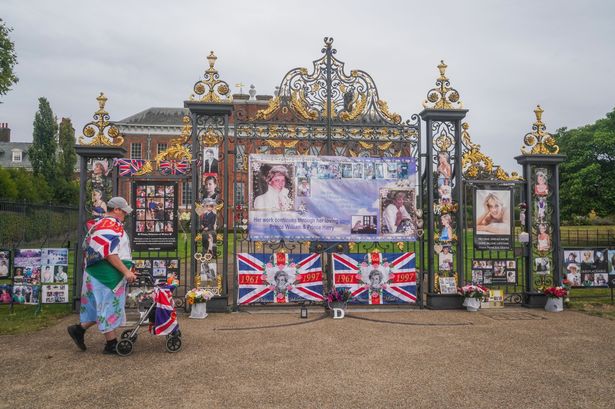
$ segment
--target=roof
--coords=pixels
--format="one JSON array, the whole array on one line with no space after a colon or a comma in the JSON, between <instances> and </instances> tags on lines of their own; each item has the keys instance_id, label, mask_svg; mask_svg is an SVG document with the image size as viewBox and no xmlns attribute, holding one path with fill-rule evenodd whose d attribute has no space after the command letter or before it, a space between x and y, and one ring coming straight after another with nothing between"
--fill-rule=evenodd
<instances>
[{"instance_id":1,"label":"roof","mask_svg":"<svg viewBox=\"0 0 615 409\"><path fill-rule=\"evenodd\" d=\"M29 156L27 154L28 149L32 146L32 142L0 142L0 166L4 168L21 167L31 169L31 164L29 160ZM22 151L22 162L12 162L12 152L14 149L18 149Z\"/></svg>"},{"instance_id":2,"label":"roof","mask_svg":"<svg viewBox=\"0 0 615 409\"><path fill-rule=\"evenodd\" d=\"M185 115L189 115L188 109L180 108L156 107L152 107L133 115L119 121L114 122L118 124L135 125L159 125L182 126L182 119Z\"/></svg>"}]
</instances>

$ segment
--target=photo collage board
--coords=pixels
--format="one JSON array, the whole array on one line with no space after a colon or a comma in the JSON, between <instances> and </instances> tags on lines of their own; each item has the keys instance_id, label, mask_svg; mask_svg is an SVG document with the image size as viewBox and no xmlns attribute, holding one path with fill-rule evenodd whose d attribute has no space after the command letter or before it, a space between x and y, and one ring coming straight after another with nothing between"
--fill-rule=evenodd
<instances>
[{"instance_id":1,"label":"photo collage board","mask_svg":"<svg viewBox=\"0 0 615 409\"><path fill-rule=\"evenodd\" d=\"M472 284L476 284L488 286L491 285L516 285L518 281L517 272L517 262L513 259L472 259Z\"/></svg>"},{"instance_id":2,"label":"photo collage board","mask_svg":"<svg viewBox=\"0 0 615 409\"><path fill-rule=\"evenodd\" d=\"M8 266L12 266L12 284L0 284L0 304L19 304L36 305L40 303L47 304L62 304L69 303L68 268L68 248L43 248L41 249L15 249L13 260L10 264L10 252L5 250L0 251L0 264L5 261ZM3 278L9 278L1 269Z\"/></svg>"},{"instance_id":3,"label":"photo collage board","mask_svg":"<svg viewBox=\"0 0 615 409\"><path fill-rule=\"evenodd\" d=\"M434 188L434 220L435 242L434 249L438 263L438 268L434 279L435 291L442 294L456 293L457 289L458 278L454 266L456 234L456 215L457 203L452 200L452 191L454 187L453 168L451 161L454 151L448 151L441 146L434 156L436 171L436 184Z\"/></svg>"},{"instance_id":4,"label":"photo collage board","mask_svg":"<svg viewBox=\"0 0 615 409\"><path fill-rule=\"evenodd\" d=\"M562 277L564 277L570 282L570 286L576 288L587 288L606 287L615 288L615 249L597 248L569 249L563 249Z\"/></svg>"},{"instance_id":5,"label":"photo collage board","mask_svg":"<svg viewBox=\"0 0 615 409\"><path fill-rule=\"evenodd\" d=\"M150 251L175 249L177 245L178 230L177 209L178 197L177 199L178 187L177 182L135 181L132 185L133 209L134 207L132 242L134 250L145 250Z\"/></svg>"},{"instance_id":6,"label":"photo collage board","mask_svg":"<svg viewBox=\"0 0 615 409\"><path fill-rule=\"evenodd\" d=\"M553 252L552 229L552 216L551 201L552 191L550 185L551 173L549 169L545 167L534 167L532 174L532 201L530 204L532 207L532 220L530 220L532 235L534 262L532 267L535 275L552 275L553 271Z\"/></svg>"},{"instance_id":7,"label":"photo collage board","mask_svg":"<svg viewBox=\"0 0 615 409\"><path fill-rule=\"evenodd\" d=\"M154 281L159 280L166 280L171 275L175 275L178 281L180 278L180 260L177 258L169 258L157 257L155 258L141 258L133 260L135 269L138 274L148 274L152 277Z\"/></svg>"}]
</instances>

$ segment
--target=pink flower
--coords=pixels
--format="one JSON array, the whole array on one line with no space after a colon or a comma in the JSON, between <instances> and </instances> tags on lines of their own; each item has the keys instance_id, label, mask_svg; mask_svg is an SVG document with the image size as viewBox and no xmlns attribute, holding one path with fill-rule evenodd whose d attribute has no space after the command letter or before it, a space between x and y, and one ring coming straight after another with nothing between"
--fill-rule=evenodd
<instances>
[{"instance_id":1,"label":"pink flower","mask_svg":"<svg viewBox=\"0 0 615 409\"><path fill-rule=\"evenodd\" d=\"M272 263L267 263L266 266L268 268L272 268L273 267Z\"/></svg>"},{"instance_id":2,"label":"pink flower","mask_svg":"<svg viewBox=\"0 0 615 409\"><path fill-rule=\"evenodd\" d=\"M113 324L117 321L117 317L118 318L116 314L111 314L107 319L107 320L109 324Z\"/></svg>"},{"instance_id":3,"label":"pink flower","mask_svg":"<svg viewBox=\"0 0 615 409\"><path fill-rule=\"evenodd\" d=\"M88 301L87 297L81 297L80 302L83 305L88 304L89 301Z\"/></svg>"},{"instance_id":4,"label":"pink flower","mask_svg":"<svg viewBox=\"0 0 615 409\"><path fill-rule=\"evenodd\" d=\"M291 263L290 266L291 268L295 268L296 266L296 264L295 263Z\"/></svg>"},{"instance_id":5,"label":"pink flower","mask_svg":"<svg viewBox=\"0 0 615 409\"><path fill-rule=\"evenodd\" d=\"M93 284L92 286L91 282L86 282L86 290L89 291L93 291Z\"/></svg>"},{"instance_id":6,"label":"pink flower","mask_svg":"<svg viewBox=\"0 0 615 409\"><path fill-rule=\"evenodd\" d=\"M367 267L367 263L366 262L362 262L361 265L363 267Z\"/></svg>"},{"instance_id":7,"label":"pink flower","mask_svg":"<svg viewBox=\"0 0 615 409\"><path fill-rule=\"evenodd\" d=\"M121 287L117 289L116 294L116 296L120 296L123 295L125 291L125 287L123 286L121 286Z\"/></svg>"},{"instance_id":8,"label":"pink flower","mask_svg":"<svg viewBox=\"0 0 615 409\"><path fill-rule=\"evenodd\" d=\"M384 266L386 269L389 265L389 263L387 262L386 263L385 261Z\"/></svg>"}]
</instances>

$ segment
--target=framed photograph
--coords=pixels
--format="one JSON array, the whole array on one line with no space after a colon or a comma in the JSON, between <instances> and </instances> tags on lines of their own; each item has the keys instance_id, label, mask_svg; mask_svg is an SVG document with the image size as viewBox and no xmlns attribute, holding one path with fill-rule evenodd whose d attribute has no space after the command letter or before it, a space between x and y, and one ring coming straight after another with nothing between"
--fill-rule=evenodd
<instances>
[{"instance_id":1,"label":"framed photograph","mask_svg":"<svg viewBox=\"0 0 615 409\"><path fill-rule=\"evenodd\" d=\"M20 304L35 305L39 304L40 294L40 286L36 285L23 284L15 284L13 287L13 304Z\"/></svg>"},{"instance_id":2,"label":"framed photograph","mask_svg":"<svg viewBox=\"0 0 615 409\"><path fill-rule=\"evenodd\" d=\"M405 190L380 189L381 220L380 233L383 235L414 235L416 229L413 223L413 217L416 206L415 189Z\"/></svg>"},{"instance_id":3,"label":"framed photograph","mask_svg":"<svg viewBox=\"0 0 615 409\"><path fill-rule=\"evenodd\" d=\"M41 263L41 259L42 249L15 249L14 266L17 267L40 267Z\"/></svg>"},{"instance_id":4,"label":"framed photograph","mask_svg":"<svg viewBox=\"0 0 615 409\"><path fill-rule=\"evenodd\" d=\"M41 265L68 265L68 248L43 248L41 251Z\"/></svg>"},{"instance_id":5,"label":"framed photograph","mask_svg":"<svg viewBox=\"0 0 615 409\"><path fill-rule=\"evenodd\" d=\"M69 289L68 285L43 285L41 290L42 296L42 304L60 304L69 303Z\"/></svg>"},{"instance_id":6,"label":"framed photograph","mask_svg":"<svg viewBox=\"0 0 615 409\"><path fill-rule=\"evenodd\" d=\"M13 289L12 291L13 285L3 284L1 285L0 286L0 304L11 304L12 300L12 299Z\"/></svg>"},{"instance_id":7,"label":"framed photograph","mask_svg":"<svg viewBox=\"0 0 615 409\"><path fill-rule=\"evenodd\" d=\"M475 230L474 239L475 247L479 249L500 250L506 250L511 249L512 243L512 229L513 225L512 214L512 192L510 188L502 189L503 188L479 189L474 189L474 232Z\"/></svg>"},{"instance_id":8,"label":"framed photograph","mask_svg":"<svg viewBox=\"0 0 615 409\"><path fill-rule=\"evenodd\" d=\"M294 164L276 163L262 163L256 162L252 164L252 190L254 198L251 209L256 210L264 210L268 212L287 211L292 210L294 206L293 198L295 189L293 184ZM327 168L327 173L330 177L331 170Z\"/></svg>"},{"instance_id":9,"label":"framed photograph","mask_svg":"<svg viewBox=\"0 0 615 409\"><path fill-rule=\"evenodd\" d=\"M4 278L8 278L10 276L11 268L11 254L10 250L6 250L2 249L0 251L0 279Z\"/></svg>"}]
</instances>

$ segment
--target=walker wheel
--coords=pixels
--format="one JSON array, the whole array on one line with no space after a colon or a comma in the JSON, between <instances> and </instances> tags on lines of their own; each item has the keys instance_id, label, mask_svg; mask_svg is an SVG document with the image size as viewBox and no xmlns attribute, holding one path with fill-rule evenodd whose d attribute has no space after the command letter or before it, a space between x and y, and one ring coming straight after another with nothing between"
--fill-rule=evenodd
<instances>
[{"instance_id":1,"label":"walker wheel","mask_svg":"<svg viewBox=\"0 0 615 409\"><path fill-rule=\"evenodd\" d=\"M179 352L180 351L182 346L182 339L176 336L172 336L167 339L166 344L166 350L171 353Z\"/></svg>"},{"instance_id":2,"label":"walker wheel","mask_svg":"<svg viewBox=\"0 0 615 409\"><path fill-rule=\"evenodd\" d=\"M178 308L182 308L184 305L184 299L179 297L175 298L174 299L175 307Z\"/></svg>"},{"instance_id":3,"label":"walker wheel","mask_svg":"<svg viewBox=\"0 0 615 409\"><path fill-rule=\"evenodd\" d=\"M133 330L129 329L123 331L120 336L120 339L129 339L133 342L131 343L135 343L138 337L138 335L136 332L133 337L130 337L130 333L131 334Z\"/></svg>"},{"instance_id":4,"label":"walker wheel","mask_svg":"<svg viewBox=\"0 0 615 409\"><path fill-rule=\"evenodd\" d=\"M133 351L133 342L129 339L123 339L118 342L116 348L118 355L122 356L126 356L130 355Z\"/></svg>"}]
</instances>

